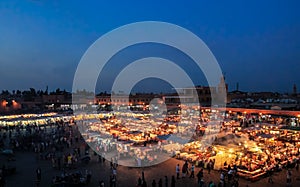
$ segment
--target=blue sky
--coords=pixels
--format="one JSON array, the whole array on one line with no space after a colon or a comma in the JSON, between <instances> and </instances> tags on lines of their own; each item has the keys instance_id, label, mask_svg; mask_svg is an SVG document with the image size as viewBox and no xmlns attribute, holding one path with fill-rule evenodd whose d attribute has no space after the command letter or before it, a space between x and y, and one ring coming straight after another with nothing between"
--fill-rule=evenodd
<instances>
[{"instance_id":1,"label":"blue sky","mask_svg":"<svg viewBox=\"0 0 300 187\"><path fill-rule=\"evenodd\" d=\"M235 89L235 85L238 81L241 90L250 91L268 91L291 92L293 84L297 84L300 89L300 78L299 74L300 68L300 22L299 1L252 1L160 1L114 1L23 0L22 0L0 0L0 89L25 89L32 87L39 89L45 89L48 84L50 90L58 87L71 90L74 73L82 55L94 41L114 28L133 22L150 20L170 22L183 27L193 32L205 42L214 54L226 76L230 91ZM205 84L202 78L197 77L198 73L187 67L187 70L196 84ZM101 83L100 89L108 89L111 81ZM147 83L144 87L142 83L138 88L147 90L151 83Z\"/></svg>"}]
</instances>

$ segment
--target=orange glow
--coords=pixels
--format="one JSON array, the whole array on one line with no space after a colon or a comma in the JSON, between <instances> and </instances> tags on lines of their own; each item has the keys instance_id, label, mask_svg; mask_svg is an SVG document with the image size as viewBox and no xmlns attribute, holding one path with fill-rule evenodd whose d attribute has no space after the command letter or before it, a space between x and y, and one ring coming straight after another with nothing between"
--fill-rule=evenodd
<instances>
[{"instance_id":1,"label":"orange glow","mask_svg":"<svg viewBox=\"0 0 300 187\"><path fill-rule=\"evenodd\" d=\"M3 107L7 107L5 106L9 103L5 100L3 100L1 104L2 106Z\"/></svg>"}]
</instances>

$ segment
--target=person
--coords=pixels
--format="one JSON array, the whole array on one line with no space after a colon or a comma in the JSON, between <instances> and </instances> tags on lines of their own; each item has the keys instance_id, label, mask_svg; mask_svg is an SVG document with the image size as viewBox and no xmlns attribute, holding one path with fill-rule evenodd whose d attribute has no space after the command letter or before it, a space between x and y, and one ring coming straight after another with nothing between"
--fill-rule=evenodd
<instances>
[{"instance_id":1,"label":"person","mask_svg":"<svg viewBox=\"0 0 300 187\"><path fill-rule=\"evenodd\" d=\"M230 181L232 179L234 171L232 170L234 169L230 169L228 172L228 181Z\"/></svg>"},{"instance_id":2,"label":"person","mask_svg":"<svg viewBox=\"0 0 300 187\"><path fill-rule=\"evenodd\" d=\"M139 176L138 181L138 182L137 186L140 187L141 187L142 183L142 180Z\"/></svg>"},{"instance_id":3,"label":"person","mask_svg":"<svg viewBox=\"0 0 300 187\"><path fill-rule=\"evenodd\" d=\"M223 170L220 175L220 183L224 185L225 181L225 174Z\"/></svg>"},{"instance_id":4,"label":"person","mask_svg":"<svg viewBox=\"0 0 300 187\"><path fill-rule=\"evenodd\" d=\"M99 185L100 187L104 187L104 181L102 179L99 183Z\"/></svg>"},{"instance_id":5,"label":"person","mask_svg":"<svg viewBox=\"0 0 300 187\"><path fill-rule=\"evenodd\" d=\"M142 180L145 180L144 170L143 172L142 170Z\"/></svg>"},{"instance_id":6,"label":"person","mask_svg":"<svg viewBox=\"0 0 300 187\"><path fill-rule=\"evenodd\" d=\"M104 163L106 159L105 158L105 153L103 153L102 160L103 164Z\"/></svg>"},{"instance_id":7,"label":"person","mask_svg":"<svg viewBox=\"0 0 300 187\"><path fill-rule=\"evenodd\" d=\"M58 158L57 160L58 170L61 170L61 158Z\"/></svg>"},{"instance_id":8,"label":"person","mask_svg":"<svg viewBox=\"0 0 300 187\"><path fill-rule=\"evenodd\" d=\"M41 179L41 169L39 166L36 170L36 178L37 184L35 185L39 186Z\"/></svg>"},{"instance_id":9,"label":"person","mask_svg":"<svg viewBox=\"0 0 300 187\"><path fill-rule=\"evenodd\" d=\"M211 168L211 161L209 161L208 165L207 163L208 174L210 174Z\"/></svg>"},{"instance_id":10,"label":"person","mask_svg":"<svg viewBox=\"0 0 300 187\"><path fill-rule=\"evenodd\" d=\"M290 168L287 172L287 178L286 183L287 181L287 186L291 186L290 185L292 181L291 178L292 174Z\"/></svg>"},{"instance_id":11,"label":"person","mask_svg":"<svg viewBox=\"0 0 300 187\"><path fill-rule=\"evenodd\" d=\"M117 172L117 171L115 167L113 167L112 169L112 173L116 178Z\"/></svg>"},{"instance_id":12,"label":"person","mask_svg":"<svg viewBox=\"0 0 300 187\"><path fill-rule=\"evenodd\" d=\"M235 163L233 167L234 173L237 173L238 169L236 164Z\"/></svg>"},{"instance_id":13,"label":"person","mask_svg":"<svg viewBox=\"0 0 300 187\"><path fill-rule=\"evenodd\" d=\"M67 157L67 164L69 168L71 167L72 163L72 155L70 153Z\"/></svg>"},{"instance_id":14,"label":"person","mask_svg":"<svg viewBox=\"0 0 300 187\"><path fill-rule=\"evenodd\" d=\"M4 174L3 173L4 169L0 169L0 187L4 187L5 185L5 181Z\"/></svg>"},{"instance_id":15,"label":"person","mask_svg":"<svg viewBox=\"0 0 300 187\"><path fill-rule=\"evenodd\" d=\"M102 158L100 154L98 156L98 162L101 163L102 163ZM80 155L79 154L79 156L80 156Z\"/></svg>"},{"instance_id":16,"label":"person","mask_svg":"<svg viewBox=\"0 0 300 187\"><path fill-rule=\"evenodd\" d=\"M234 179L233 183L232 184L233 187L238 187L239 185L238 179Z\"/></svg>"},{"instance_id":17,"label":"person","mask_svg":"<svg viewBox=\"0 0 300 187\"><path fill-rule=\"evenodd\" d=\"M55 168L56 160L53 156L51 159L52 163L52 168Z\"/></svg>"},{"instance_id":18,"label":"person","mask_svg":"<svg viewBox=\"0 0 300 187\"><path fill-rule=\"evenodd\" d=\"M273 183L272 172L270 171L267 172L269 177L268 179L268 183L274 184Z\"/></svg>"},{"instance_id":19,"label":"person","mask_svg":"<svg viewBox=\"0 0 300 187\"><path fill-rule=\"evenodd\" d=\"M203 179L202 179L198 182L198 186L200 187L204 187L205 185L205 183Z\"/></svg>"},{"instance_id":20,"label":"person","mask_svg":"<svg viewBox=\"0 0 300 187\"><path fill-rule=\"evenodd\" d=\"M203 169L201 168L198 173L197 175L198 181L198 185L203 177Z\"/></svg>"},{"instance_id":21,"label":"person","mask_svg":"<svg viewBox=\"0 0 300 187\"><path fill-rule=\"evenodd\" d=\"M87 171L86 169L86 184L89 184L91 180L92 175L91 171Z\"/></svg>"},{"instance_id":22,"label":"person","mask_svg":"<svg viewBox=\"0 0 300 187\"><path fill-rule=\"evenodd\" d=\"M168 187L168 178L169 177L165 176L165 187Z\"/></svg>"},{"instance_id":23,"label":"person","mask_svg":"<svg viewBox=\"0 0 300 187\"><path fill-rule=\"evenodd\" d=\"M192 164L191 169L191 173L190 178L194 178L194 172L195 168L194 164Z\"/></svg>"},{"instance_id":24,"label":"person","mask_svg":"<svg viewBox=\"0 0 300 187\"><path fill-rule=\"evenodd\" d=\"M110 167L113 168L114 164L113 157L111 157Z\"/></svg>"},{"instance_id":25,"label":"person","mask_svg":"<svg viewBox=\"0 0 300 187\"><path fill-rule=\"evenodd\" d=\"M156 187L156 182L154 178L152 182L152 187Z\"/></svg>"},{"instance_id":26,"label":"person","mask_svg":"<svg viewBox=\"0 0 300 187\"><path fill-rule=\"evenodd\" d=\"M213 181L210 181L208 185L208 187L215 187L216 186Z\"/></svg>"},{"instance_id":27,"label":"person","mask_svg":"<svg viewBox=\"0 0 300 187\"><path fill-rule=\"evenodd\" d=\"M160 178L158 182L158 187L162 187L162 179Z\"/></svg>"},{"instance_id":28,"label":"person","mask_svg":"<svg viewBox=\"0 0 300 187\"><path fill-rule=\"evenodd\" d=\"M116 187L116 176L115 175L111 175L110 178L110 187Z\"/></svg>"},{"instance_id":29,"label":"person","mask_svg":"<svg viewBox=\"0 0 300 187\"><path fill-rule=\"evenodd\" d=\"M187 161L186 161L182 168L182 178L185 178L188 168L188 164Z\"/></svg>"},{"instance_id":30,"label":"person","mask_svg":"<svg viewBox=\"0 0 300 187\"><path fill-rule=\"evenodd\" d=\"M179 179L179 175L180 169L179 163L178 165L177 163L176 170L177 179Z\"/></svg>"},{"instance_id":31,"label":"person","mask_svg":"<svg viewBox=\"0 0 300 187\"><path fill-rule=\"evenodd\" d=\"M147 184L145 180L142 180L142 187L147 187Z\"/></svg>"},{"instance_id":32,"label":"person","mask_svg":"<svg viewBox=\"0 0 300 187\"><path fill-rule=\"evenodd\" d=\"M175 177L173 174L171 181L171 187L175 187L175 182L176 184Z\"/></svg>"}]
</instances>

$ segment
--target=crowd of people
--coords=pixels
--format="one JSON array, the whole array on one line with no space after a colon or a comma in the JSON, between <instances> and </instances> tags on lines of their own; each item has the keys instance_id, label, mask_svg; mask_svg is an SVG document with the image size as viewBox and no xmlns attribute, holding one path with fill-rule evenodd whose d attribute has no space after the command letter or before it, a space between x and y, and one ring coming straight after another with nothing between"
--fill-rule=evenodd
<instances>
[{"instance_id":1,"label":"crowd of people","mask_svg":"<svg viewBox=\"0 0 300 187\"><path fill-rule=\"evenodd\" d=\"M220 179L219 181L215 181L211 180L207 181L204 180L204 168L201 167L197 173L196 175L195 172L195 165L193 164L189 164L186 160L183 165L177 164L175 167L175 175L170 176L172 177L166 176L163 177L156 180L154 178L150 184L148 184L146 179L145 178L144 172L141 173L141 177L138 178L136 187L145 187L149 186L154 187L175 187L179 180L182 180L184 184L187 180L192 180L196 178L198 187L223 187L227 186L234 187L238 187L239 185L239 179L237 174L237 170L232 168L227 174L225 171L220 171ZM207 174L210 175L210 171L211 170L207 169Z\"/></svg>"},{"instance_id":2,"label":"crowd of people","mask_svg":"<svg viewBox=\"0 0 300 187\"><path fill-rule=\"evenodd\" d=\"M56 170L62 174L53 176L52 185L57 186L65 184L77 184L86 185L90 183L93 174L88 170L84 171L80 171L80 164L87 164L93 154L89 149L89 147L81 136L77 126L68 122L61 121L55 123L41 126L36 125L18 126L14 126L7 128L2 128L0 134L0 146L3 148L8 147L17 152L30 152L36 154L36 160L48 162ZM186 161L180 166L180 163L174 166L174 173L156 179L146 180L144 173L138 179L136 185L139 187L150 186L154 187L167 186L175 187L179 183L178 180L194 180L195 177L199 187L207 186L211 187L216 186L239 186L239 178L237 168L231 165L227 165L220 172L220 178L218 181L208 180L204 181L204 170L206 168L208 176L214 168L215 160L211 159L206 162L200 162L197 164ZM117 170L118 166L117 159L110 160L111 168L108 180L104 178L97 177L100 187L109 186L113 187L118 186ZM41 183L42 179L42 169L38 166L36 170L36 175L35 179L38 187ZM0 171L0 187L5 185L5 176L3 167ZM292 183L292 174L291 170L287 170L286 181L288 186ZM267 182L274 183L272 173L268 173L269 178ZM99 162L105 162L105 158L99 155ZM299 162L295 165L289 167L299 169ZM196 174L196 167L200 168ZM109 184L104 183L109 180Z\"/></svg>"}]
</instances>

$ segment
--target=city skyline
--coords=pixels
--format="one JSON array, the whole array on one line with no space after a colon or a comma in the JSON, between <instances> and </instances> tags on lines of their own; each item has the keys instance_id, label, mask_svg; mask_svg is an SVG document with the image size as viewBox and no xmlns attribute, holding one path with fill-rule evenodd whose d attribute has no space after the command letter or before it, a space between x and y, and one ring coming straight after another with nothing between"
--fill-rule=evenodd
<instances>
[{"instance_id":1,"label":"city skyline","mask_svg":"<svg viewBox=\"0 0 300 187\"><path fill-rule=\"evenodd\" d=\"M109 31L125 24L139 21L154 20L170 22L186 28L194 33L206 43L217 59L226 77L226 81L229 85L229 91L235 90L237 81L239 85L239 90L252 92L257 91L268 91L284 93L292 93L294 84L299 86L300 78L297 73L299 72L300 48L299 49L300 13L296 10L300 3L296 1L283 2L274 0L272 3L256 1L246 2L215 3L207 2L190 2L189 4L169 2L138 2L133 5L123 2L102 3L98 2L81 4L78 0L71 3L51 1L1 1L0 6L0 11L2 15L0 22L1 28L0 43L0 90L23 90L31 87L44 90L48 84L50 90L61 88L70 91L72 86L73 77L78 63L83 54L94 41ZM100 84L97 91L108 91L115 75L119 72L119 68L114 68L115 63L122 66L126 65L136 58L155 54L159 56L169 58L187 63L188 59L165 46L135 46L111 60L113 65L107 66L109 74L104 75L106 82ZM205 80L199 71L195 71L193 66L185 66L186 70L196 85L207 85ZM159 90L160 88L153 87L153 81L145 80L135 87L146 92ZM156 80L155 85L162 88L169 89L170 85ZM129 55L134 51L135 58Z\"/></svg>"}]
</instances>

